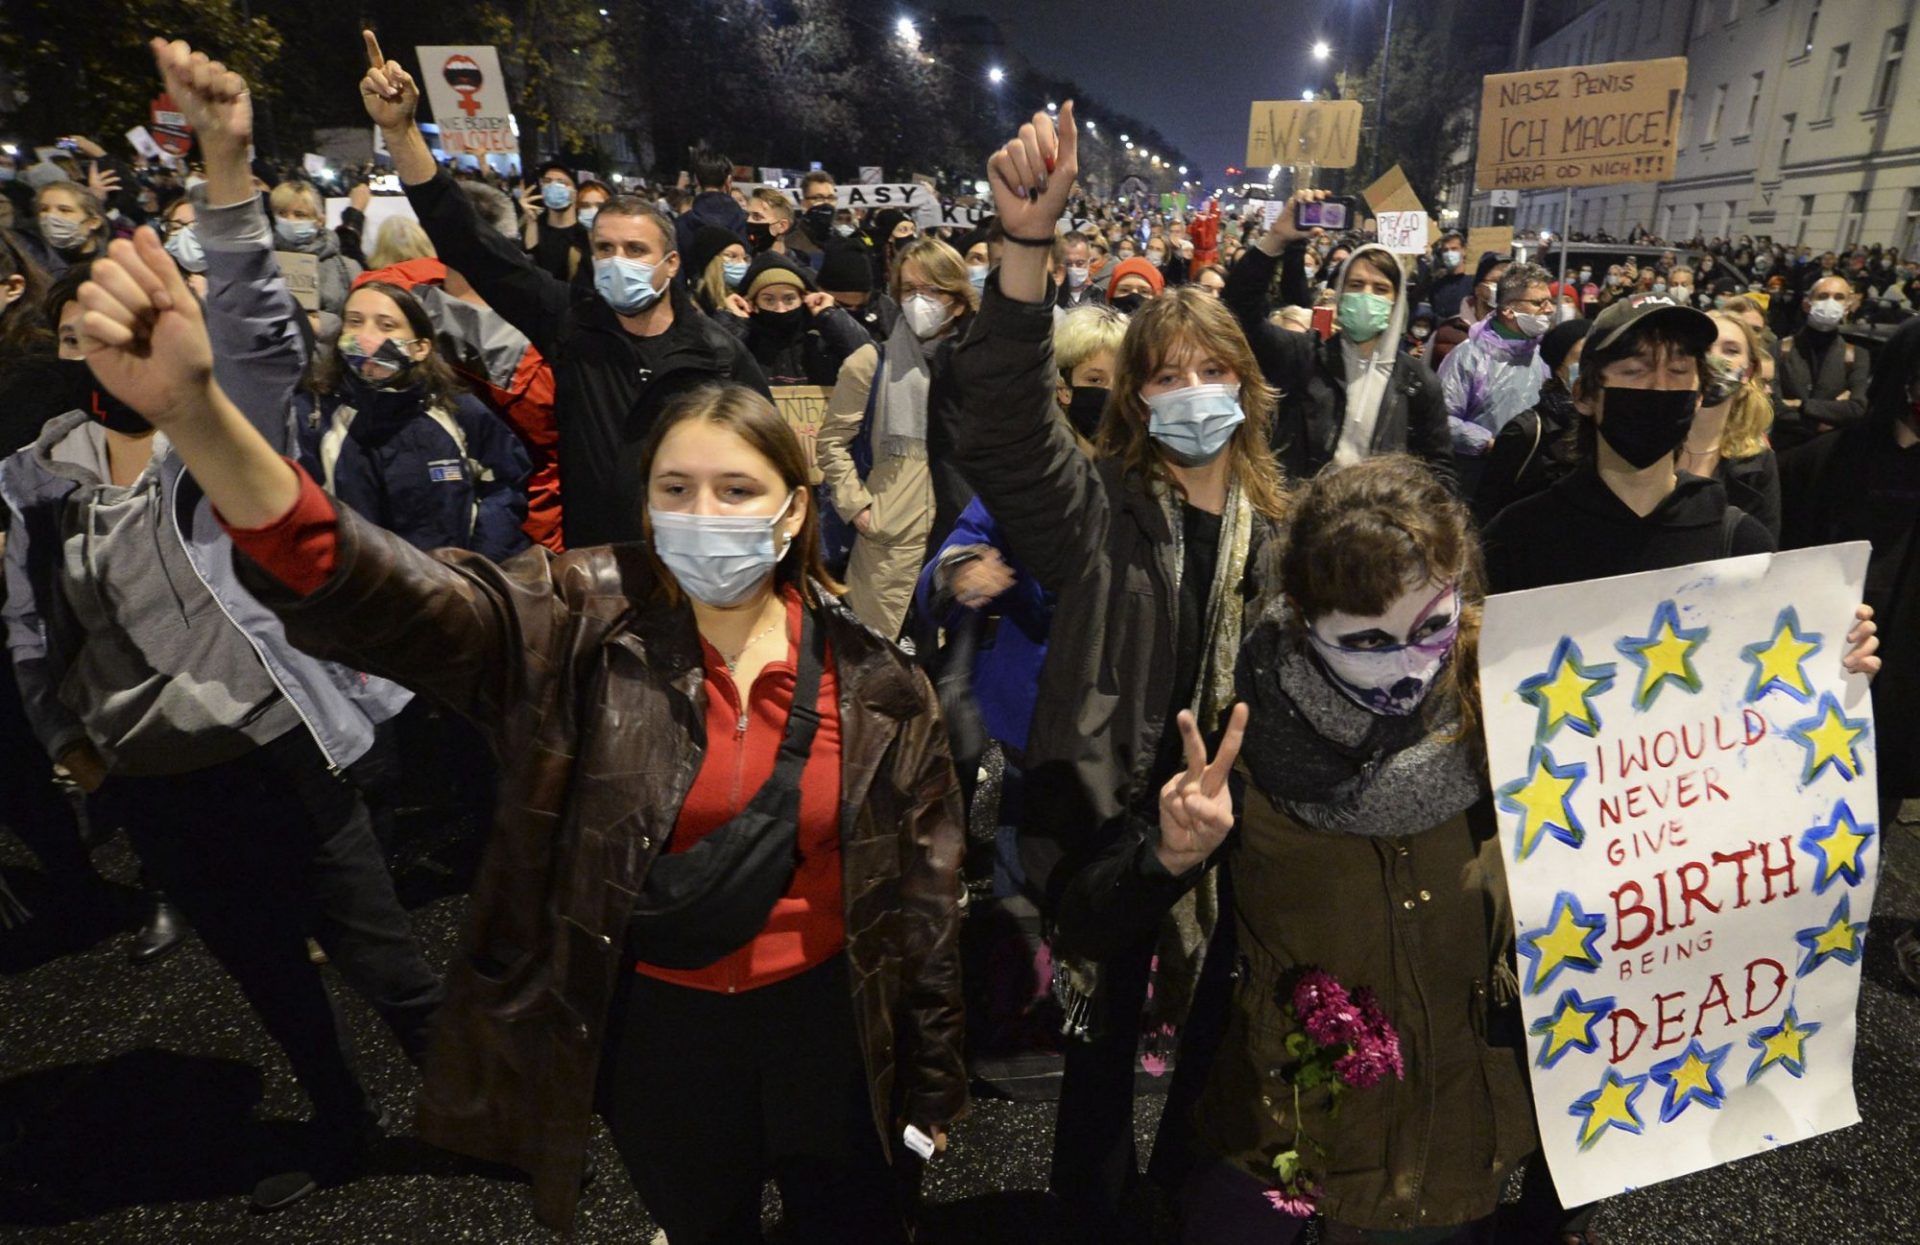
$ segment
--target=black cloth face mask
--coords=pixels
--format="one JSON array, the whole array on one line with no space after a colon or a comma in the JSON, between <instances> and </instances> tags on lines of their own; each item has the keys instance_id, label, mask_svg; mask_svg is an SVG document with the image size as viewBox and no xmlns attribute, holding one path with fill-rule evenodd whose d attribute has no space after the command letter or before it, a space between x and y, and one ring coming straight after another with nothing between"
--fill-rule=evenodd
<instances>
[{"instance_id":1,"label":"black cloth face mask","mask_svg":"<svg viewBox=\"0 0 1920 1245\"><path fill-rule=\"evenodd\" d=\"M746 239L755 253L765 252L774 246L774 235L770 224L749 222L746 227Z\"/></svg>"},{"instance_id":2,"label":"black cloth face mask","mask_svg":"<svg viewBox=\"0 0 1920 1245\"><path fill-rule=\"evenodd\" d=\"M71 408L84 411L111 431L131 436L139 436L153 431L153 425L143 416L100 386L85 360L60 360L59 365L66 382Z\"/></svg>"},{"instance_id":3,"label":"black cloth face mask","mask_svg":"<svg viewBox=\"0 0 1920 1245\"><path fill-rule=\"evenodd\" d=\"M1110 390L1103 388L1076 385L1072 390L1067 414L1071 425L1080 435L1091 441L1095 437Z\"/></svg>"},{"instance_id":4,"label":"black cloth face mask","mask_svg":"<svg viewBox=\"0 0 1920 1245\"><path fill-rule=\"evenodd\" d=\"M1602 418L1597 435L1635 470L1644 469L1675 452L1683 444L1695 416L1700 396L1698 390L1665 390L1609 387L1603 389Z\"/></svg>"},{"instance_id":5,"label":"black cloth face mask","mask_svg":"<svg viewBox=\"0 0 1920 1245\"><path fill-rule=\"evenodd\" d=\"M1145 303L1145 296L1135 293L1117 297L1111 300L1110 305L1117 310L1129 315L1136 313Z\"/></svg>"}]
</instances>

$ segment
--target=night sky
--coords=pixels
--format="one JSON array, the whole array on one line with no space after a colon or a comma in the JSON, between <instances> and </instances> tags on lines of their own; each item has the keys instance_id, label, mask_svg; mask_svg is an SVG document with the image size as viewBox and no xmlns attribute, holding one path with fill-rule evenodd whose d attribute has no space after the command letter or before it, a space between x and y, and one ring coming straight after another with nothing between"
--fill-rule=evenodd
<instances>
[{"instance_id":1,"label":"night sky","mask_svg":"<svg viewBox=\"0 0 1920 1245\"><path fill-rule=\"evenodd\" d=\"M1330 81L1330 70L1315 66L1308 51L1317 37L1334 45L1334 67L1349 43L1348 24L1354 23L1353 38L1365 38L1385 0L1201 0L1197 3L1169 3L1165 0L940 0L939 7L953 14L986 14L999 22L1010 45L1040 70L1072 78L1107 103L1154 125L1204 171L1209 185L1222 184L1222 169L1244 157L1249 104L1256 99L1298 98L1303 89Z\"/></svg>"}]
</instances>

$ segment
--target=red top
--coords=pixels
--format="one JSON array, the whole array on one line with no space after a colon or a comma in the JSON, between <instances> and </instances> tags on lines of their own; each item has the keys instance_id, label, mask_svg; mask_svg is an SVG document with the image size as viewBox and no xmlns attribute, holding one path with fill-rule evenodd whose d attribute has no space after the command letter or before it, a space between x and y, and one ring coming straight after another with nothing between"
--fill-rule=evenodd
<instances>
[{"instance_id":1,"label":"red top","mask_svg":"<svg viewBox=\"0 0 1920 1245\"><path fill-rule=\"evenodd\" d=\"M822 716L802 778L797 872L754 941L708 968L680 972L637 963L636 971L683 986L732 993L780 981L825 962L845 948L840 839L841 736L836 675L830 649L822 676L817 707ZM788 657L766 667L753 683L743 712L739 691L718 651L702 639L708 748L664 851L683 851L741 811L772 773L793 695L802 604L798 591L790 587L783 592L787 603ZM336 515L331 501L299 465L300 496L277 522L257 530L225 527L237 547L288 588L303 595L318 590L333 573L337 554Z\"/></svg>"}]
</instances>

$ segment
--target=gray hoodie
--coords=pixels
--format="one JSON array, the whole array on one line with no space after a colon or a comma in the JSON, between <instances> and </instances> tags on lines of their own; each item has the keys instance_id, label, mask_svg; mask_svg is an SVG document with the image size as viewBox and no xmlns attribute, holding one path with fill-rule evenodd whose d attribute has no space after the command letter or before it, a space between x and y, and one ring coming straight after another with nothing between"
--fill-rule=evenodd
<instances>
[{"instance_id":1,"label":"gray hoodie","mask_svg":"<svg viewBox=\"0 0 1920 1245\"><path fill-rule=\"evenodd\" d=\"M274 699L259 697L228 649L200 639L208 601L255 654L260 669L313 737L332 769L343 769L371 747L374 726L403 708L411 694L391 683L310 657L291 646L278 619L240 585L234 573L232 545L177 454L158 440L148 469L131 487L100 494L103 511L89 500L104 473L104 450L90 441L85 413L74 412L55 421L40 442L0 461L0 494L13 518L4 560L8 592L0 617L30 722L49 754L58 757L90 734L77 705L127 728L138 717L133 701L104 704L76 687L73 667L95 635L71 603L65 581L80 585L93 570L132 577L146 608L174 611L162 630L175 630L165 652L142 655L147 676L189 660L181 632L194 628L194 642L209 644L210 680L240 678L220 700L201 687L156 693L146 701L173 728L193 714L211 714L245 734L272 728L247 716L272 710ZM203 211L195 224L208 255L208 329L213 340L216 380L270 442L284 453L293 447L290 397L306 361L297 308L274 261L272 235L257 200ZM119 652L107 691L125 692L136 659ZM158 550L142 573L130 569L143 539ZM109 599L87 606L131 622L138 618ZM71 541L92 529L94 546ZM205 594L189 594L189 577Z\"/></svg>"}]
</instances>

